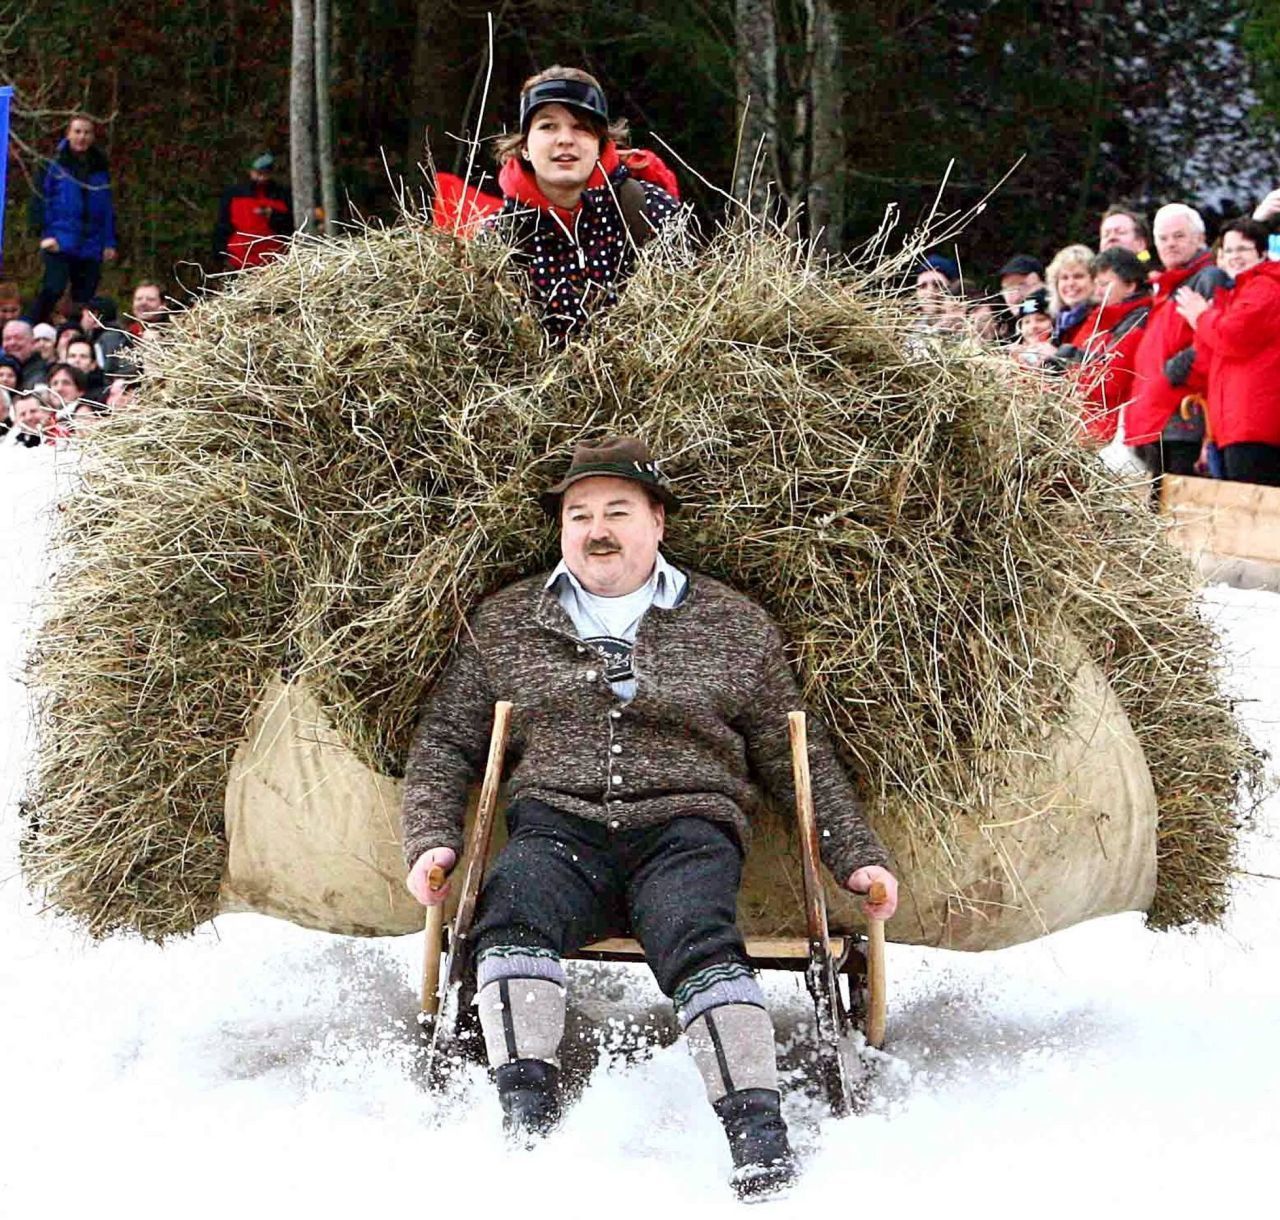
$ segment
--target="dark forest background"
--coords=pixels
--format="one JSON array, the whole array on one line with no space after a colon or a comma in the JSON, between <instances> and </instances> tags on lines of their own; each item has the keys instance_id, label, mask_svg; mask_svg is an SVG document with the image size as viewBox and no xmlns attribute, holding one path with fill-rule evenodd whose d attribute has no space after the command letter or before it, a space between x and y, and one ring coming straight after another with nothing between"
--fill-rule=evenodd
<instances>
[{"instance_id":1,"label":"dark forest background","mask_svg":"<svg viewBox=\"0 0 1280 1220\"><path fill-rule=\"evenodd\" d=\"M968 276L979 285L1011 251L1045 255L1069 241L1095 241L1098 213L1121 198L1146 207L1183 197L1218 215L1244 207L1280 180L1274 120L1280 112L1280 3L990 3L809 0L453 0L332 0L332 74L337 170L343 197L368 216L393 217L396 181L423 190L424 134L441 169L462 170L470 136L495 134L513 120L520 81L551 62L581 64L603 79L615 113L631 118L639 145L670 145L697 173L679 170L685 194L708 218L723 212L721 189L733 190L741 96L752 91L746 143L765 140L764 172L785 196L822 212L831 247L850 251L872 234L893 204L906 231L927 214L954 159L941 206L950 213L973 207L1021 159L1017 169L962 236L959 251ZM27 209L40 159L51 154L69 111L80 107L101 119L117 188L121 259L104 284L116 293L146 274L193 286L207 266L217 195L258 152L271 148L287 181L291 0L60 0L23 18L0 16L0 76L19 87L10 152L5 275L33 282L37 266ZM495 25L492 83L482 111L490 13Z\"/></svg>"}]
</instances>

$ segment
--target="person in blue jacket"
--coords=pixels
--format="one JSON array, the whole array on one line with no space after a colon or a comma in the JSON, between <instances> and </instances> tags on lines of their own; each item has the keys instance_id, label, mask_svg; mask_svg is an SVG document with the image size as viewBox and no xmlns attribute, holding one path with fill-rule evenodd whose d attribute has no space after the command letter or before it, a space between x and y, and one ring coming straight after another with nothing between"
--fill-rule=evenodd
<instances>
[{"instance_id":1,"label":"person in blue jacket","mask_svg":"<svg viewBox=\"0 0 1280 1220\"><path fill-rule=\"evenodd\" d=\"M36 306L36 321L44 321L69 286L73 304L82 305L93 297L98 285L103 261L112 261L116 255L116 228L108 163L105 154L95 146L95 126L93 120L83 115L72 116L64 136L41 181L39 207L42 214L40 247L44 263L44 274Z\"/></svg>"}]
</instances>

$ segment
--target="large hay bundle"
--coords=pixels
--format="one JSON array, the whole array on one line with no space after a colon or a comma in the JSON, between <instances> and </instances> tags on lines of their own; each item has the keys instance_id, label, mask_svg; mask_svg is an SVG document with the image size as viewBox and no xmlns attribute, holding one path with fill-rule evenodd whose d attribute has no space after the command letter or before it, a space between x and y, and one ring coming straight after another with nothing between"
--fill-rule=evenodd
<instances>
[{"instance_id":1,"label":"large hay bundle","mask_svg":"<svg viewBox=\"0 0 1280 1220\"><path fill-rule=\"evenodd\" d=\"M555 537L533 502L579 437L626 429L648 437L690 508L668 531L672 555L754 594L782 623L814 706L829 722L878 822L952 853L1069 708L1071 639L1102 668L1146 755L1159 803L1158 884L1149 919L1157 926L1217 920L1226 903L1239 784L1257 765L1219 688L1217 640L1195 609L1192 578L1142 506L1076 446L1069 412L1052 396L983 354L907 345L901 313L871 282L829 276L776 238L721 233L697 255L674 243L651 249L621 304L589 341L548 357L497 255L407 222L396 230L297 245L286 261L239 279L182 318L147 354L142 408L101 431L86 458L83 489L63 506L60 567L35 661L41 734L26 859L30 876L98 935L129 928L153 938L189 930L216 909L226 850L222 813L228 769L263 692L284 672L318 695L337 734L372 768L398 773L417 707L478 595L549 563Z\"/></svg>"}]
</instances>

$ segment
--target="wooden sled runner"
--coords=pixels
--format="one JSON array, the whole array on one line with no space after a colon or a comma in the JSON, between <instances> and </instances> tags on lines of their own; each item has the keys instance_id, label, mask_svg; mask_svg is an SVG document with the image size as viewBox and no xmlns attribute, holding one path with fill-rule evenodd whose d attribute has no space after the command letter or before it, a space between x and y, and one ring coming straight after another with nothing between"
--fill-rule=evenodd
<instances>
[{"instance_id":1,"label":"wooden sled runner","mask_svg":"<svg viewBox=\"0 0 1280 1220\"><path fill-rule=\"evenodd\" d=\"M823 1086L835 1114L846 1115L858 1108L858 1083L850 1071L856 1031L862 1030L869 1045L880 1048L885 1034L886 994L883 921L870 920L867 938L851 934L831 936L821 875L818 832L812 802L804 712L791 712L789 718L803 879L806 938L747 939L746 948L752 963L759 968L803 971L815 1012L814 1033ZM479 808L464 853L464 869L455 915L446 935L442 905L427 909L420 1024L429 1038L428 1073L437 1078L445 1059L479 1053L483 1044L470 1005L475 985L468 977L467 941L472 926L494 824L502 765L510 723L511 703L497 703ZM636 940L614 937L586 947L574 956L585 961L642 961L644 953ZM443 876L432 878L433 888L443 882ZM884 898L874 887L872 902Z\"/></svg>"}]
</instances>

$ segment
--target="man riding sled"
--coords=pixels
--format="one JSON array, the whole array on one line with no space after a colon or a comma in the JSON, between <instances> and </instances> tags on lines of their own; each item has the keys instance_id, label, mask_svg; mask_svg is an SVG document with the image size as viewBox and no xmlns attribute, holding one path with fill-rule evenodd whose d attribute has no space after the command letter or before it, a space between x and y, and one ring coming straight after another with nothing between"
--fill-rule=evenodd
<instances>
[{"instance_id":1,"label":"man riding sled","mask_svg":"<svg viewBox=\"0 0 1280 1220\"><path fill-rule=\"evenodd\" d=\"M409 889L425 906L444 902L449 885L431 890L427 876L434 865L450 871L461 850L468 787L483 767L495 700L513 703L507 842L486 877L472 934L479 1016L508 1131L521 1140L548 1132L560 1118L558 1049L564 1031L566 978L561 959L600 939L629 932L639 940L662 991L672 999L707 1094L729 1137L737 1193L748 1198L783 1188L797 1172L780 1110L773 1027L736 922L736 900L753 817L767 792L781 809L795 806L786 713L802 706L777 627L756 603L707 576L675 569L660 552L666 515L681 508L642 441L626 438L577 447L567 475L540 498L560 524L562 559L553 572L511 585L482 602L424 709L407 760L403 819ZM897 905L897 884L821 726L811 720L809 743L813 796L825 862L851 891L866 893L876 880L886 886L886 901L866 907L869 917L889 918Z\"/></svg>"}]
</instances>

